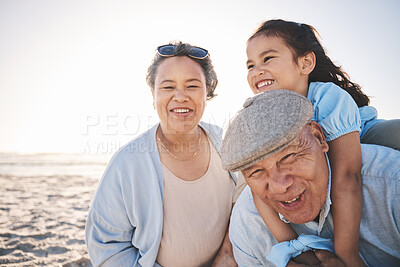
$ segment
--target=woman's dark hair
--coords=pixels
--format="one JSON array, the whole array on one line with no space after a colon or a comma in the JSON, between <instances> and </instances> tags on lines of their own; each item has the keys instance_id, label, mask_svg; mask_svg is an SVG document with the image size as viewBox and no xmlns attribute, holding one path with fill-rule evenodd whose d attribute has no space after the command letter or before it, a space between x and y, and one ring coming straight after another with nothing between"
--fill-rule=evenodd
<instances>
[{"instance_id":1,"label":"woman's dark hair","mask_svg":"<svg viewBox=\"0 0 400 267\"><path fill-rule=\"evenodd\" d=\"M365 106L369 104L369 97L362 92L360 85L351 81L349 76L340 66L336 66L326 54L317 37L319 35L315 28L309 25L288 21L277 19L279 20L269 20L263 23L249 39L248 42L254 38L260 36L272 36L282 38L294 53L294 59L297 63L297 58L305 55L310 52L314 53L316 57L316 65L313 71L310 73L308 82L332 82L340 87L349 93L355 101L359 107Z\"/></svg>"},{"instance_id":2,"label":"woman's dark hair","mask_svg":"<svg viewBox=\"0 0 400 267\"><path fill-rule=\"evenodd\" d=\"M206 80L207 96L207 100L209 100L216 96L214 92L218 82L217 76L213 66L209 54L205 59L200 59L194 58L189 56L189 51L192 46L188 43L184 43L180 42L173 42L169 43L176 47L175 54L172 56L165 57L157 53L154 57L151 64L148 69L146 77L146 81L150 88L154 92L155 79L159 65L166 59L171 57L180 56L186 56L198 63L201 67L204 73Z\"/></svg>"}]
</instances>

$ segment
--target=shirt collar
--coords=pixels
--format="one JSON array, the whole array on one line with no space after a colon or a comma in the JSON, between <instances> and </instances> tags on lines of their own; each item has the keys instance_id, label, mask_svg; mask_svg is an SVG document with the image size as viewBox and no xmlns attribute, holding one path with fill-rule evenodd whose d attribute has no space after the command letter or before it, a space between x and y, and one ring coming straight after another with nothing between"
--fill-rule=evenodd
<instances>
[{"instance_id":1,"label":"shirt collar","mask_svg":"<svg viewBox=\"0 0 400 267\"><path fill-rule=\"evenodd\" d=\"M320 233L322 229L325 222L327 216L328 216L330 210L331 200L331 196L330 198L331 192L331 170L330 163L328 158L327 153L325 153L326 161L327 159L328 171L329 176L328 178L327 193L325 201L320 211L319 218L318 228L317 229L318 233ZM279 215L280 219L286 223L290 223L283 215L279 213Z\"/></svg>"}]
</instances>

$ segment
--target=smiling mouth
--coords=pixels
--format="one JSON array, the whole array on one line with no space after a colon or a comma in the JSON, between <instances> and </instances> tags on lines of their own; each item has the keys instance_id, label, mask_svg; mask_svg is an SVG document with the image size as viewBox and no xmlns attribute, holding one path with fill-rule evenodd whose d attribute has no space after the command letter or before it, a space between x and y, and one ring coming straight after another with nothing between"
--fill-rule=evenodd
<instances>
[{"instance_id":1,"label":"smiling mouth","mask_svg":"<svg viewBox=\"0 0 400 267\"><path fill-rule=\"evenodd\" d=\"M301 195L300 193L300 195L296 197L289 201L282 201L283 204L291 204L295 202L300 199Z\"/></svg>"},{"instance_id":2,"label":"smiling mouth","mask_svg":"<svg viewBox=\"0 0 400 267\"><path fill-rule=\"evenodd\" d=\"M177 109L172 109L171 111L176 113L183 114L190 112L192 110L185 108L175 108Z\"/></svg>"},{"instance_id":3,"label":"smiling mouth","mask_svg":"<svg viewBox=\"0 0 400 267\"><path fill-rule=\"evenodd\" d=\"M265 86L268 86L274 83L274 80L263 80L261 81L256 84L256 88L259 89Z\"/></svg>"}]
</instances>

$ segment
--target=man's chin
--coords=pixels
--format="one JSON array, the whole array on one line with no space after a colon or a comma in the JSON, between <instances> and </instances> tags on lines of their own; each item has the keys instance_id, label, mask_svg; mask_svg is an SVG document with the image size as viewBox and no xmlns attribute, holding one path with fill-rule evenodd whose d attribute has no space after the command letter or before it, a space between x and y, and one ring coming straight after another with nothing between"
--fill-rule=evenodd
<instances>
[{"instance_id":1,"label":"man's chin","mask_svg":"<svg viewBox=\"0 0 400 267\"><path fill-rule=\"evenodd\" d=\"M287 220L295 224L302 224L310 222L314 220L318 215L319 214L309 213L300 212L297 214L293 214L293 212L290 212L290 214L281 213L285 218Z\"/></svg>"}]
</instances>

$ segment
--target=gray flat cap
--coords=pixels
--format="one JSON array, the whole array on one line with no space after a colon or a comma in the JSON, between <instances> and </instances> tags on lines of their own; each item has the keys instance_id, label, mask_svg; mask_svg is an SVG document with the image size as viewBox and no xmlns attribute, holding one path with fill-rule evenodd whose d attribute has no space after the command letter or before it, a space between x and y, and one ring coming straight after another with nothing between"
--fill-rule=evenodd
<instances>
[{"instance_id":1,"label":"gray flat cap","mask_svg":"<svg viewBox=\"0 0 400 267\"><path fill-rule=\"evenodd\" d=\"M231 171L237 171L248 167L274 153L284 148L298 136L305 125L310 122L313 116L313 107L310 101L306 98L299 94L289 90L280 89L271 91L264 92L246 100L243 107L230 122L222 140L221 154L223 169Z\"/></svg>"}]
</instances>

